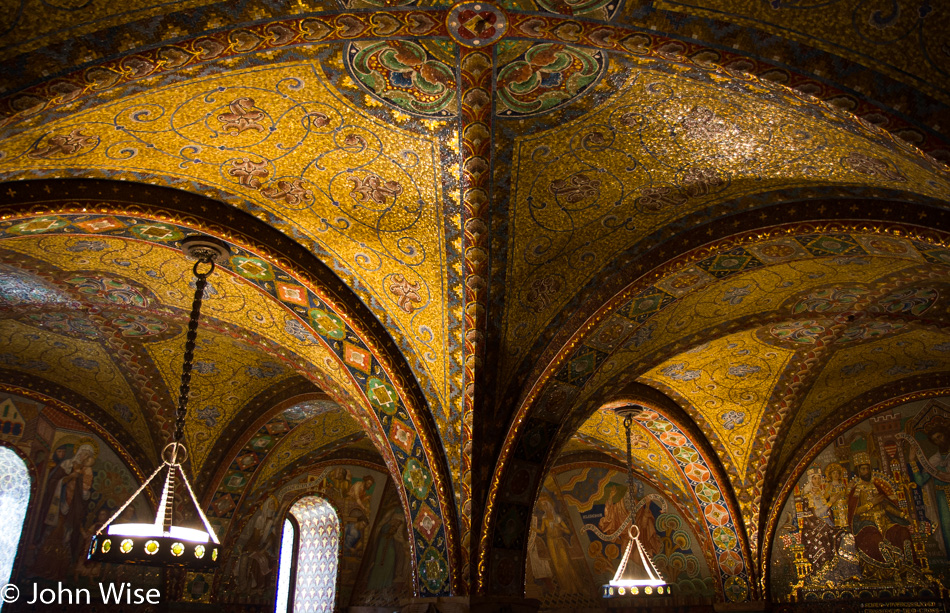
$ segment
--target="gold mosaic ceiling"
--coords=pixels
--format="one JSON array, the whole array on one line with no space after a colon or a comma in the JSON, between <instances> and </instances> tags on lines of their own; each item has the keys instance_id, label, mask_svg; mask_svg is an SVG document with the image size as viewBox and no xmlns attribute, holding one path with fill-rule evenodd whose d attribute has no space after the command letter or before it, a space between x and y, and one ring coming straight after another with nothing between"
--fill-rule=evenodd
<instances>
[{"instance_id":1,"label":"gold mosaic ceiling","mask_svg":"<svg viewBox=\"0 0 950 613\"><path fill-rule=\"evenodd\" d=\"M362 0L222 3L23 1L0 17L0 180L102 178L167 186L214 198L269 225L316 256L384 327L415 379L395 387L420 389L426 406L394 417L391 432L357 416L390 409L323 344L304 341L293 312L235 274L220 272L207 303L195 395L216 400L193 405L201 427L189 432L196 470L221 476L234 455L287 386L304 393L320 387L345 406L275 442L255 476L231 474L229 483L268 478L319 448L367 430L378 448L415 441L398 424L413 421L438 481L442 459L450 485L439 504L457 510L462 567L480 536L468 534L473 481L503 482L495 460L512 453L522 422L580 425L567 450L596 449L618 455L618 428L596 409L609 394L636 380L668 394L702 430L754 526L765 467L776 472L808 438L844 417L835 411L880 390L946 372L943 329L948 279L943 261L926 250L946 242L925 228L947 229L944 204L950 196L948 133L945 55L931 53L949 17L922 9L878 18L870 34L850 19L861 2L840 0L827 10L785 2L563 2L519 0L500 4L511 28L487 51L447 18L447 3ZM132 453L147 465L162 446L189 296L188 267L173 251L151 243L108 236L46 235L4 239L0 245L0 367L13 376L86 400L141 447ZM640 470L660 474L677 497L693 495L666 450L644 433ZM745 238L738 270L727 263L735 246L707 247L727 237L777 224L786 229ZM86 286L139 300L105 306ZM765 427L781 426L773 448L758 454ZM826 234L848 247L814 246ZM847 229L830 228L826 220L850 220ZM667 263L703 248L683 265Z\"/></svg>"}]
</instances>

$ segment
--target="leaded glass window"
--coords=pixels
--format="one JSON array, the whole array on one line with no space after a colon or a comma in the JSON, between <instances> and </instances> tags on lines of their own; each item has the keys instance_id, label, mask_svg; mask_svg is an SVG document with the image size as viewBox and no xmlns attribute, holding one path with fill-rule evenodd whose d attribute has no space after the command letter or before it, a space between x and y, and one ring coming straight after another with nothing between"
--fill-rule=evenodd
<instances>
[{"instance_id":1,"label":"leaded glass window","mask_svg":"<svg viewBox=\"0 0 950 613\"><path fill-rule=\"evenodd\" d=\"M334 609L337 575L339 559L340 523L335 510L326 500L313 496L299 499L290 509L290 514L296 522L286 519L284 523L279 563L276 613L331 613Z\"/></svg>"},{"instance_id":2,"label":"leaded glass window","mask_svg":"<svg viewBox=\"0 0 950 613\"><path fill-rule=\"evenodd\" d=\"M0 585L9 583L29 501L31 488L29 471L24 461L10 448L0 446L0 515L4 520L4 529L0 531Z\"/></svg>"}]
</instances>

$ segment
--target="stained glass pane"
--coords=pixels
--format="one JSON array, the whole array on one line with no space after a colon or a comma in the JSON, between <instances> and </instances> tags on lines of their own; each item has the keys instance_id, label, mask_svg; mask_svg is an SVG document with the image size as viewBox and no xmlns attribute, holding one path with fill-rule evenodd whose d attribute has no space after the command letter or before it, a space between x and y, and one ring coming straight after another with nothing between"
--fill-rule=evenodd
<instances>
[{"instance_id":1,"label":"stained glass pane","mask_svg":"<svg viewBox=\"0 0 950 613\"><path fill-rule=\"evenodd\" d=\"M298 501L291 507L290 512L297 521L299 528L299 539L293 613L332 613L334 606L339 554L340 524L334 508L326 501L317 497L307 497Z\"/></svg>"},{"instance_id":2,"label":"stained glass pane","mask_svg":"<svg viewBox=\"0 0 950 613\"><path fill-rule=\"evenodd\" d=\"M0 515L4 520L4 525L0 533L0 584L5 584L9 581L21 534L30 495L30 476L24 461L12 450L6 447L0 447Z\"/></svg>"},{"instance_id":3,"label":"stained glass pane","mask_svg":"<svg viewBox=\"0 0 950 613\"><path fill-rule=\"evenodd\" d=\"M288 601L293 558L294 532L294 528L293 524L289 519L285 519L283 529L279 558L277 600L276 602L275 613L288 613Z\"/></svg>"}]
</instances>

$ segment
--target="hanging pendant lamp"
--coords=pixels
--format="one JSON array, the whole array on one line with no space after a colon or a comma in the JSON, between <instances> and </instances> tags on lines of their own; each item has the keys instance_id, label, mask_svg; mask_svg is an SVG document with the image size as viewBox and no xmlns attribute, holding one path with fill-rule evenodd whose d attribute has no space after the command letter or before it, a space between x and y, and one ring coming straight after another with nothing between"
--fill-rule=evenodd
<instances>
[{"instance_id":1,"label":"hanging pendant lamp","mask_svg":"<svg viewBox=\"0 0 950 613\"><path fill-rule=\"evenodd\" d=\"M187 450L182 443L201 303L208 276L215 270L215 262L226 259L229 251L226 245L208 237L188 237L182 241L181 248L186 256L197 261L193 268L196 284L187 333L173 440L162 451L163 462L137 490L92 537L88 559L98 562L129 563L168 567L205 568L217 565L220 546L217 536L200 506L182 466L187 458ZM158 508L153 523L113 523L160 473L164 473L164 484ZM175 526L175 491L178 484L183 484L206 530Z\"/></svg>"},{"instance_id":2,"label":"hanging pendant lamp","mask_svg":"<svg viewBox=\"0 0 950 613\"><path fill-rule=\"evenodd\" d=\"M626 434L628 490L626 496L626 505L630 511L630 515L616 532L609 537L615 538L626 530L629 540L614 577L607 584L602 586L602 597L607 598L638 596L671 596L671 586L664 581L639 539L639 529L635 522L634 479L631 444L631 428L634 417L645 409L640 405L629 405L613 409L622 418Z\"/></svg>"}]
</instances>

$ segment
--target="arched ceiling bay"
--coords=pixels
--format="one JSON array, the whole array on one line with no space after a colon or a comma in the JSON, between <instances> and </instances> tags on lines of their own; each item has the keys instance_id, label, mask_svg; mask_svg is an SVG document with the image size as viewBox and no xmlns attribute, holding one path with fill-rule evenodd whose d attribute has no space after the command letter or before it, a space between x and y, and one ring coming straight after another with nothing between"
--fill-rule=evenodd
<instances>
[{"instance_id":1,"label":"arched ceiling bay","mask_svg":"<svg viewBox=\"0 0 950 613\"><path fill-rule=\"evenodd\" d=\"M649 409L636 416L631 428L631 453L635 469L651 475L674 500L688 508L695 509L698 525L705 531L713 545L719 568L718 579L719 589L728 591L740 579L746 580L750 575L750 560L740 516L732 501L733 497L725 475L716 461L711 462L702 445L697 445L685 431L665 416ZM621 418L609 408L600 408L583 424L569 444L599 448L626 464L626 433Z\"/></svg>"},{"instance_id":2,"label":"arched ceiling bay","mask_svg":"<svg viewBox=\"0 0 950 613\"><path fill-rule=\"evenodd\" d=\"M451 338L445 235L459 219L442 214L443 191L439 140L432 135L384 124L342 101L316 61L293 61L176 82L65 118L52 132L77 135L75 155L64 157L59 149L37 156L31 144L17 154L14 142L31 136L25 131L6 142L4 162L34 170L57 170L86 175L124 171L165 177L168 182L188 180L232 194L235 205L266 219L289 235L321 253L373 305L413 357L417 377L429 394L429 402L444 431L454 414L447 399L452 382L451 365L462 357L445 352L460 345Z\"/></svg>"},{"instance_id":3,"label":"arched ceiling bay","mask_svg":"<svg viewBox=\"0 0 950 613\"><path fill-rule=\"evenodd\" d=\"M154 462L169 433L170 404L177 396L187 315L191 305L191 263L175 250L110 236L83 237L58 235L9 238L2 242L3 258L16 279L39 278L38 288L56 287L63 300L32 305L30 312L18 307L5 322L5 344L18 360L9 367L49 379L93 400L127 427L135 440L150 441L149 456ZM185 430L194 468L200 471L210 447L237 414L268 387L279 386L305 365L326 363L328 357L317 351L303 357L286 348L294 338L285 329L289 314L263 299L254 287L219 272L209 280L202 332L195 353L195 376L191 398L195 427Z\"/></svg>"},{"instance_id":4,"label":"arched ceiling bay","mask_svg":"<svg viewBox=\"0 0 950 613\"><path fill-rule=\"evenodd\" d=\"M949 251L904 237L857 232L813 233L799 235L791 231L762 235L740 246L730 241L721 249L703 249L695 259L683 258L649 283L631 289L627 299L615 301L562 362L540 396L538 418L563 420L612 394L634 379L667 393L686 410L711 443L739 499L754 552L756 548L758 502L767 472L780 471L786 455L793 453L811 426L837 407L884 382L948 369L944 335L938 331L948 320L945 296L950 290ZM844 380L850 364L862 364L869 374ZM591 428L598 412L577 431Z\"/></svg>"},{"instance_id":5,"label":"arched ceiling bay","mask_svg":"<svg viewBox=\"0 0 950 613\"><path fill-rule=\"evenodd\" d=\"M886 11L851 0L819 4L691 1L654 3L598 1L568 4L546 0L510 0L499 4L516 14L514 33L522 26L536 37L539 31L567 43L584 39L586 21L599 30L591 42L616 41L629 50L653 49L764 76L833 102L928 148L947 149L938 120L948 101L946 86L941 86L948 69L939 48L940 32L947 30L947 17L924 2L916 10ZM230 24L254 23L237 36L241 52L260 44L255 37L286 43L294 18L311 18L315 25L310 35L320 39L319 28L335 29L337 15L364 8L387 16L376 24L376 35L392 34L401 14L389 10L390 5L413 9L417 21L407 35L436 31L451 3L438 1L384 3L373 0L313 0L284 4L253 0L238 5L204 0L171 3L137 0L117 6L101 0L82 2L21 0L0 19L0 56L7 64L8 93L39 81L40 85L10 99L6 113L26 110L56 97L72 97L84 84L74 76L49 80L57 71L120 55L129 49L205 32L205 55L222 42L221 28ZM360 16L340 25L352 36ZM280 24L262 37L254 25ZM148 72L147 64L131 63L125 71Z\"/></svg>"},{"instance_id":6,"label":"arched ceiling bay","mask_svg":"<svg viewBox=\"0 0 950 613\"><path fill-rule=\"evenodd\" d=\"M722 455L721 460L725 469L736 480L735 487L743 484L750 455L757 441L757 430L777 382L797 353L795 349L774 346L751 330L721 337L673 357L641 376L638 380L667 393L700 418L699 422Z\"/></svg>"},{"instance_id":7,"label":"arched ceiling bay","mask_svg":"<svg viewBox=\"0 0 950 613\"><path fill-rule=\"evenodd\" d=\"M504 332L509 355L519 359L538 334L597 273L626 249L690 214L710 208L719 203L733 203L717 214L736 213L754 204L740 197L773 189L818 185L866 183L868 176L859 167L868 156L884 161L885 149L864 134L843 130L830 134L818 127L828 119L815 116L808 102L788 98L777 90L733 87L715 78L702 82L619 61L617 68L630 76L611 100L575 121L532 134L519 125L512 143L511 227L508 279L518 279L518 291L509 293ZM936 197L950 195L950 183L932 166L933 172L923 169L916 188ZM879 174L870 182L881 187L909 187L911 165L895 174Z\"/></svg>"},{"instance_id":8,"label":"arched ceiling bay","mask_svg":"<svg viewBox=\"0 0 950 613\"><path fill-rule=\"evenodd\" d=\"M259 255L232 244L229 259L220 263L207 288L196 356L191 425L186 431L190 448L198 449L195 465L204 457L216 463L223 459L209 452L240 438L256 411L263 411L299 390L301 373L332 396L347 415L325 432L347 431L344 443L369 434L390 470L407 473L414 505L426 505L434 522L431 530L414 538L414 548L441 569L441 577L432 577L427 589L442 590L449 579L447 561L451 556L445 533L452 526L440 518L445 508L433 484L445 480L443 458L432 452L428 418L407 394L417 394L390 376L391 360L380 347L387 341L373 338L327 288L314 284L312 272L300 274L286 254L275 260L265 246ZM194 227L123 214L124 204L106 204L101 199L92 204L56 202L56 214L6 214L0 222L4 252L15 254L4 263L15 270L7 286L23 311L23 300L33 297L55 302L59 291L76 286L69 295L86 313L120 312L115 329L99 336L99 343L114 345L116 360L126 362L123 375L155 415L172 415L174 394L167 391L174 383L180 350L173 342L147 336L162 324L138 319L123 324L127 311L139 316L154 311L162 317L179 314L178 334L182 334L191 302L191 265L176 247L177 241L194 232ZM15 358L44 371L30 352L44 343L32 343L18 348ZM158 449L165 443L162 426L168 419L149 421L152 446ZM19 290L37 271L49 271L38 288ZM203 405L194 399L213 394L213 402ZM190 217L188 221L207 231L213 228ZM92 358L83 358L82 366L93 367ZM84 182L69 186L87 188L96 184ZM141 216L148 208L134 205ZM401 435L389 439L390 428Z\"/></svg>"},{"instance_id":9,"label":"arched ceiling bay","mask_svg":"<svg viewBox=\"0 0 950 613\"><path fill-rule=\"evenodd\" d=\"M376 307L410 356L444 437L453 441L453 422L461 410L451 390L461 385L462 342L454 308L455 267L461 250L455 201L458 197L457 132L452 123L438 120L418 122L402 112L368 114L357 106L362 99L387 98L390 86L373 80L374 94L357 96L360 53L351 45L302 46L291 52L258 54L268 64L239 69L219 61L222 72L163 76L143 92L135 84L111 88L109 101L11 134L1 144L0 171L7 179L56 173L132 177L174 183L184 180L219 190L234 205L263 218L319 252ZM810 185L863 185L899 188L938 198L950 194L950 184L931 161L868 127L842 117L786 89L717 72L618 53L591 52L562 46L549 49L553 57L583 63L617 89L605 105L564 125L548 128L550 118L499 124L525 137L501 136L494 146L499 153L511 148L512 166L499 165L495 177L511 172L507 285L521 290L506 300L499 372L507 373L559 309L617 254L675 220L751 193ZM378 58L406 50L386 44L370 51ZM559 97L562 106L582 92Z\"/></svg>"}]
</instances>

